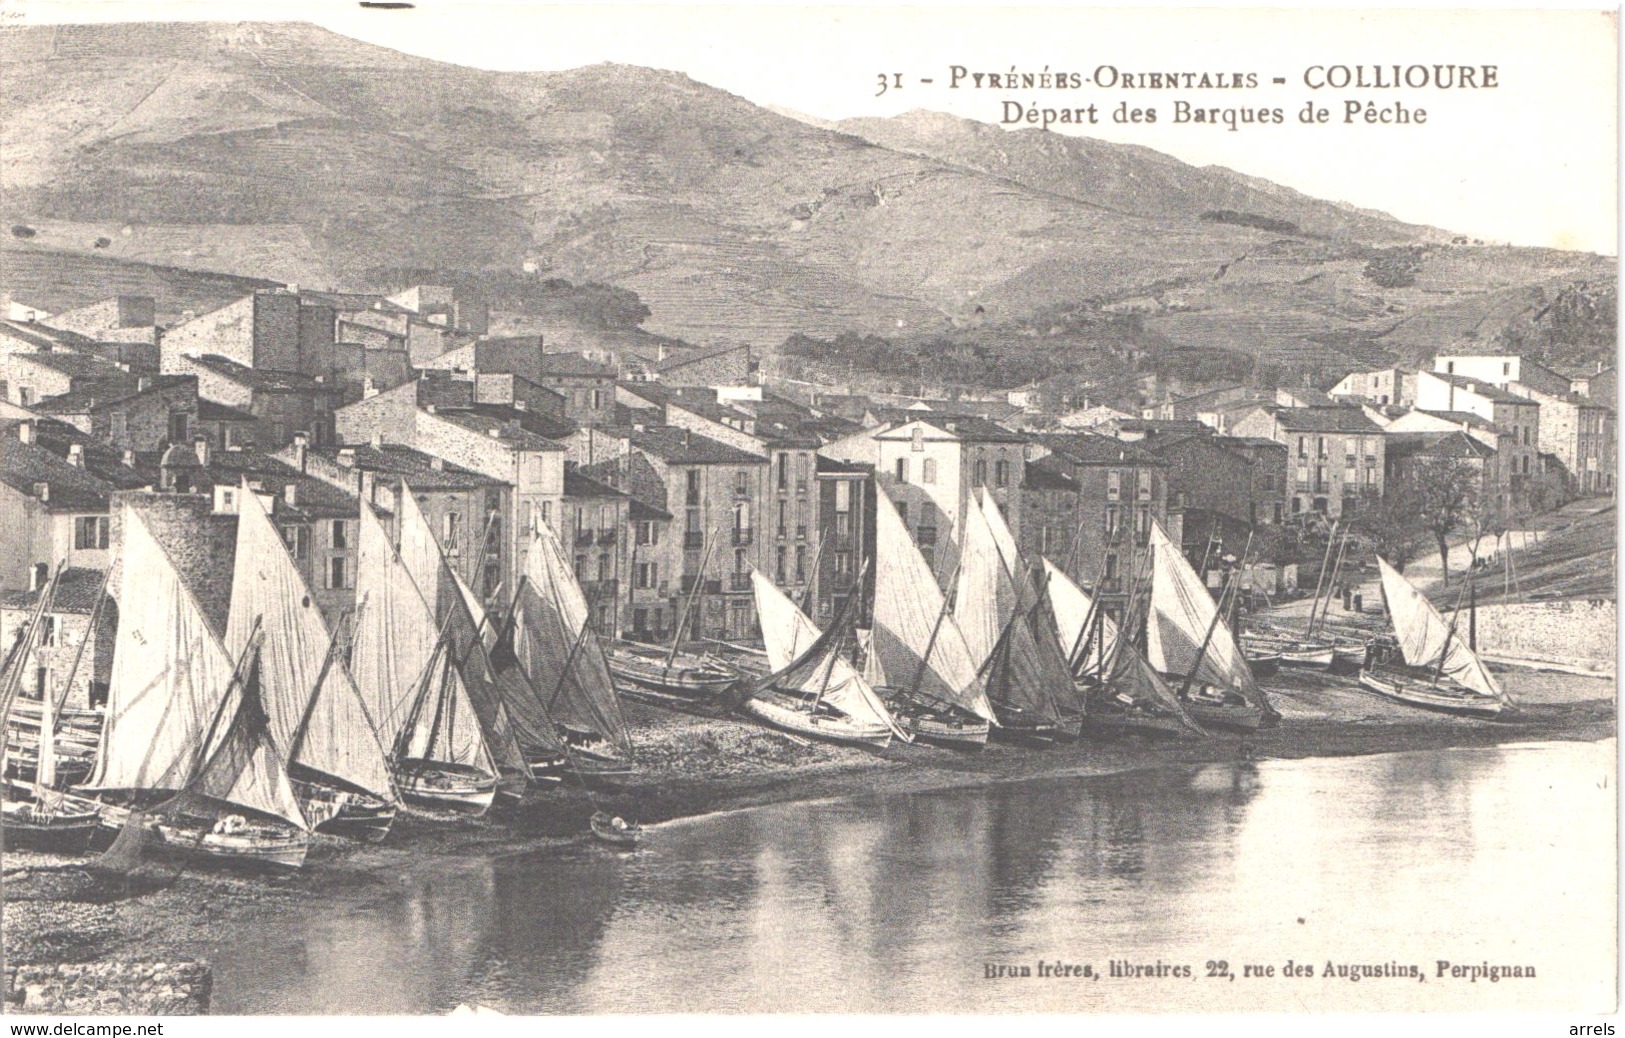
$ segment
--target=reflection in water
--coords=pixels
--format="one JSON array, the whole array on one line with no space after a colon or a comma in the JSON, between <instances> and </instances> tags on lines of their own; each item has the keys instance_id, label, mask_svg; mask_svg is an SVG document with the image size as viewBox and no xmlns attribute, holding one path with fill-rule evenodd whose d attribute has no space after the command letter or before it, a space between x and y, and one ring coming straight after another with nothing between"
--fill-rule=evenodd
<instances>
[{"instance_id":1,"label":"reflection in water","mask_svg":"<svg viewBox=\"0 0 1625 1038\"><path fill-rule=\"evenodd\" d=\"M319 918L277 920L271 932L243 936L217 956L216 1005L222 1011L437 1011L471 999L512 1012L1069 1010L1434 1008L1603 1007L1614 975L1612 743L1440 751L1358 758L1231 764L773 807L651 828L641 851L626 857L586 844L526 860L425 870L388 896ZM1538 983L1477 984L1320 978L1326 962L1433 964L1438 959L1536 964ZM1104 973L1109 959L1190 964L1191 980L987 980L986 964L1031 965L1041 959L1086 963ZM1313 962L1315 978L1288 982L1206 980L1204 962L1223 958L1232 965Z\"/></svg>"}]
</instances>

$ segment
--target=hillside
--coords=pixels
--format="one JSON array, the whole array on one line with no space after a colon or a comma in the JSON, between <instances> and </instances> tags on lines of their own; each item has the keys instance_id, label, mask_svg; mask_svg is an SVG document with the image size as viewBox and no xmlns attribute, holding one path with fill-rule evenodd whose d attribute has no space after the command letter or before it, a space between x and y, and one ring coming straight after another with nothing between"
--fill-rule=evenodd
<instances>
[{"instance_id":1,"label":"hillside","mask_svg":"<svg viewBox=\"0 0 1625 1038\"><path fill-rule=\"evenodd\" d=\"M555 73L493 73L414 58L299 23L17 27L0 30L3 217L34 230L28 248L354 289L377 266L518 273L628 288L649 308L646 331L699 342L732 337L775 348L793 334L933 336L971 320L992 330L1022 328L1032 313L1073 310L1139 314L1146 337L1174 345L1345 364L1348 345L1383 358L1473 333L1487 339L1574 279L1612 280L1612 262L1577 254L1448 246L1448 235L1213 167L1197 168L1145 148L980 125L929 113L827 126L780 115L676 73L609 64ZM1412 244L1430 248L1414 287L1380 288L1362 276L1373 247ZM1034 337L1010 335L1016 352Z\"/></svg>"}]
</instances>

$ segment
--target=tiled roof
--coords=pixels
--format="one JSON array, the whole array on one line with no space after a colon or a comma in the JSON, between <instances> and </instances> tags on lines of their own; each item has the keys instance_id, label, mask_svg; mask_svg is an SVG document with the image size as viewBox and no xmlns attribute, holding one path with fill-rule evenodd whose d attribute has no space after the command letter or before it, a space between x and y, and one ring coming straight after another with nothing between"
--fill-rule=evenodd
<instances>
[{"instance_id":1,"label":"tiled roof","mask_svg":"<svg viewBox=\"0 0 1625 1038\"><path fill-rule=\"evenodd\" d=\"M986 442L1025 443L1027 438L984 418L955 415L942 415L929 412L912 412L904 411L893 427L885 431L886 435L897 432L899 426L915 421L921 421L944 431L965 442Z\"/></svg>"},{"instance_id":2,"label":"tiled roof","mask_svg":"<svg viewBox=\"0 0 1625 1038\"><path fill-rule=\"evenodd\" d=\"M356 496L328 482L301 473L286 461L252 449L213 450L207 471L212 482L220 484L237 484L245 477L259 492L274 496L271 512L274 519L295 520L356 517L359 513L359 501ZM286 487L294 486L294 501L288 502Z\"/></svg>"},{"instance_id":3,"label":"tiled roof","mask_svg":"<svg viewBox=\"0 0 1625 1038\"><path fill-rule=\"evenodd\" d=\"M860 474L867 474L872 475L874 471L874 465L865 463L844 461L819 455L815 455L815 471L819 473Z\"/></svg>"},{"instance_id":4,"label":"tiled roof","mask_svg":"<svg viewBox=\"0 0 1625 1038\"><path fill-rule=\"evenodd\" d=\"M13 425L0 440L0 481L26 496L37 497L36 488L40 483L48 486L48 495L43 507L52 512L107 512L110 495L117 488L114 484L64 460L37 443L27 444L20 442Z\"/></svg>"},{"instance_id":5,"label":"tiled roof","mask_svg":"<svg viewBox=\"0 0 1625 1038\"><path fill-rule=\"evenodd\" d=\"M1274 411L1278 425L1283 431L1302 432L1332 432L1366 434L1380 433L1382 429L1357 406L1334 406L1329 407L1278 408Z\"/></svg>"},{"instance_id":6,"label":"tiled roof","mask_svg":"<svg viewBox=\"0 0 1625 1038\"><path fill-rule=\"evenodd\" d=\"M1385 441L1385 454L1391 459L1420 456L1472 459L1485 459L1495 455L1496 449L1461 431L1448 432L1420 432L1391 434Z\"/></svg>"},{"instance_id":7,"label":"tiled roof","mask_svg":"<svg viewBox=\"0 0 1625 1038\"><path fill-rule=\"evenodd\" d=\"M74 614L87 615L93 611L97 599L103 591L105 571L78 567L69 567L62 571L55 586L50 611L57 614ZM43 586L40 590L15 589L0 593L0 607L30 609L36 606L43 591Z\"/></svg>"},{"instance_id":8,"label":"tiled roof","mask_svg":"<svg viewBox=\"0 0 1625 1038\"><path fill-rule=\"evenodd\" d=\"M564 498L579 498L583 499L598 498L614 499L628 497L623 492L584 475L572 468L567 468L564 473L563 492Z\"/></svg>"},{"instance_id":9,"label":"tiled roof","mask_svg":"<svg viewBox=\"0 0 1625 1038\"><path fill-rule=\"evenodd\" d=\"M642 430L634 429L627 435L632 446L672 464L702 465L707 464L766 464L766 457L749 453L691 431L668 426L646 426Z\"/></svg>"},{"instance_id":10,"label":"tiled roof","mask_svg":"<svg viewBox=\"0 0 1625 1038\"><path fill-rule=\"evenodd\" d=\"M42 351L31 353L18 353L13 355L15 359L36 364L56 371L75 379L103 378L108 379L122 378L134 383L136 377L112 362L94 354L73 353L61 351Z\"/></svg>"},{"instance_id":11,"label":"tiled roof","mask_svg":"<svg viewBox=\"0 0 1625 1038\"><path fill-rule=\"evenodd\" d=\"M344 447L310 448L311 453L339 466L340 451L350 451L355 469L406 479L415 489L460 490L505 486L505 482L448 462L442 462L439 468L435 467L436 458L408 446L387 443L377 447L367 444Z\"/></svg>"},{"instance_id":12,"label":"tiled roof","mask_svg":"<svg viewBox=\"0 0 1625 1038\"><path fill-rule=\"evenodd\" d=\"M444 419L470 431L489 437L518 450L548 452L561 452L566 449L560 444L539 434L525 429L516 420L490 416L471 410L443 409L435 411L435 416Z\"/></svg>"},{"instance_id":13,"label":"tiled roof","mask_svg":"<svg viewBox=\"0 0 1625 1038\"><path fill-rule=\"evenodd\" d=\"M176 388L190 383L195 385L195 376L185 375L153 377L146 389L141 389L137 379L123 376L105 381L100 380L84 384L67 393L46 398L33 407L36 412L48 414L83 414L156 391Z\"/></svg>"},{"instance_id":14,"label":"tiled roof","mask_svg":"<svg viewBox=\"0 0 1625 1038\"><path fill-rule=\"evenodd\" d=\"M566 439L579 431L579 425L571 419L547 414L527 408L521 408L506 404L476 404L471 407L455 410L489 419L517 422L522 429L554 441Z\"/></svg>"},{"instance_id":15,"label":"tiled roof","mask_svg":"<svg viewBox=\"0 0 1625 1038\"><path fill-rule=\"evenodd\" d=\"M1458 388L1497 402L1519 404L1533 404L1533 401L1518 396L1484 381L1456 374L1437 372L1430 372L1428 374Z\"/></svg>"},{"instance_id":16,"label":"tiled roof","mask_svg":"<svg viewBox=\"0 0 1625 1038\"><path fill-rule=\"evenodd\" d=\"M235 382L250 388L270 392L318 392L330 388L310 376L297 372L275 371L251 367L219 355L207 354L189 358L193 362Z\"/></svg>"},{"instance_id":17,"label":"tiled roof","mask_svg":"<svg viewBox=\"0 0 1625 1038\"><path fill-rule=\"evenodd\" d=\"M256 422L256 417L249 413L219 402L199 398L197 409L197 419L201 422Z\"/></svg>"},{"instance_id":18,"label":"tiled roof","mask_svg":"<svg viewBox=\"0 0 1625 1038\"><path fill-rule=\"evenodd\" d=\"M1088 465L1148 465L1159 466L1163 464L1156 456L1136 444L1097 434L1082 432L1070 434L1050 434L1037 436L1036 440L1056 455L1073 464Z\"/></svg>"},{"instance_id":19,"label":"tiled roof","mask_svg":"<svg viewBox=\"0 0 1625 1038\"><path fill-rule=\"evenodd\" d=\"M628 514L630 520L669 520L673 518L671 513L660 507L635 497L631 497Z\"/></svg>"},{"instance_id":20,"label":"tiled roof","mask_svg":"<svg viewBox=\"0 0 1625 1038\"><path fill-rule=\"evenodd\" d=\"M1277 449L1283 452L1288 450L1287 446L1279 441L1262 437L1245 437L1219 436L1214 438L1215 442L1225 446L1271 449Z\"/></svg>"},{"instance_id":21,"label":"tiled roof","mask_svg":"<svg viewBox=\"0 0 1625 1038\"><path fill-rule=\"evenodd\" d=\"M541 371L544 376L571 376L613 378L616 374L615 370L578 352L544 353L541 359Z\"/></svg>"},{"instance_id":22,"label":"tiled roof","mask_svg":"<svg viewBox=\"0 0 1625 1038\"><path fill-rule=\"evenodd\" d=\"M1078 483L1046 458L1026 463L1022 488L1037 491L1051 490L1077 492L1079 488Z\"/></svg>"},{"instance_id":23,"label":"tiled roof","mask_svg":"<svg viewBox=\"0 0 1625 1038\"><path fill-rule=\"evenodd\" d=\"M738 351L749 351L749 344L727 344L671 356L655 365L655 371L664 372Z\"/></svg>"},{"instance_id":24,"label":"tiled roof","mask_svg":"<svg viewBox=\"0 0 1625 1038\"><path fill-rule=\"evenodd\" d=\"M1457 411L1432 410L1417 408L1418 413L1424 414L1457 424L1464 424L1486 430L1496 430L1494 423L1473 412Z\"/></svg>"}]
</instances>

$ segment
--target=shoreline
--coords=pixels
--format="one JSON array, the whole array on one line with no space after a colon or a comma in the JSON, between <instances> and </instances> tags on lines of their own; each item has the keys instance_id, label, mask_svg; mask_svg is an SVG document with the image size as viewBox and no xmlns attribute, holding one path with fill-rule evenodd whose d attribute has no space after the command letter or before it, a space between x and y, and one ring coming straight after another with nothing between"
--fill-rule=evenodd
<instances>
[{"instance_id":1,"label":"shoreline","mask_svg":"<svg viewBox=\"0 0 1625 1038\"><path fill-rule=\"evenodd\" d=\"M1215 733L1207 739L1089 738L1036 750L996 742L975 753L900 743L881 749L806 743L735 719L702 717L628 705L642 768L637 784L602 795L562 786L534 793L513 810L485 819L443 819L403 813L385 843L369 845L318 835L302 871L270 876L215 870L184 871L169 886L129 896L109 896L79 868L86 860L7 852L5 864L5 936L8 962L33 963L209 960L210 950L244 927L288 913L318 914L358 910L408 876L483 865L590 844L585 821L598 805L640 820L657 841L663 822L687 822L774 804L920 792L1039 779L1061 779L1249 760L1324 758L1547 741L1596 741L1617 735L1614 682L1543 672L1509 672L1506 677L1522 708L1513 720L1475 720L1407 708L1349 688L1346 680L1321 673L1286 670L1266 686L1284 717L1278 727L1242 734Z\"/></svg>"}]
</instances>

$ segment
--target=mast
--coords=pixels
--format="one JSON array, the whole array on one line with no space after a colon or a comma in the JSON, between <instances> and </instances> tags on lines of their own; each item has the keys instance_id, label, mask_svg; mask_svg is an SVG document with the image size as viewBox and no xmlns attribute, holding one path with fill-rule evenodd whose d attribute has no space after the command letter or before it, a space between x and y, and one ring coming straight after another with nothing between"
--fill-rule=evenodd
<instances>
[{"instance_id":1,"label":"mast","mask_svg":"<svg viewBox=\"0 0 1625 1038\"><path fill-rule=\"evenodd\" d=\"M1307 635L1314 630L1316 613L1320 605L1320 599L1322 584L1327 578L1327 568L1330 563L1333 547L1336 541L1336 531L1339 520L1334 520L1332 531L1329 535L1326 550L1321 567L1317 575L1317 583L1308 621L1305 631Z\"/></svg>"},{"instance_id":2,"label":"mast","mask_svg":"<svg viewBox=\"0 0 1625 1038\"><path fill-rule=\"evenodd\" d=\"M716 532L712 530L707 532L705 552L702 557L701 564L689 593L680 612L673 634L673 638L666 657L665 666L671 668L679 649L682 635L692 608L699 595L715 544Z\"/></svg>"}]
</instances>

